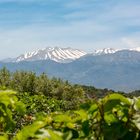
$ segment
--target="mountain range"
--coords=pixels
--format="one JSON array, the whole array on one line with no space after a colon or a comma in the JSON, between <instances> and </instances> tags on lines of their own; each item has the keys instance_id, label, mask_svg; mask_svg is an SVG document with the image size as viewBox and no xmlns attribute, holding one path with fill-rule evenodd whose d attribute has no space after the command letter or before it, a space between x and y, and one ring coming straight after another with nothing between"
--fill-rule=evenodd
<instances>
[{"instance_id":1,"label":"mountain range","mask_svg":"<svg viewBox=\"0 0 140 140\"><path fill-rule=\"evenodd\" d=\"M54 77L59 77L65 80L68 80L73 83L80 84L90 85L94 86L98 88L107 88L112 89L118 91L122 91L129 92L133 90L140 90L140 48L118 50L110 48L107 48L99 50L93 50L93 52L89 53L76 49L68 48L62 48L56 47L54 48L47 48L28 53L26 53L15 58L10 59L6 59L0 62L0 68L6 66L9 70L13 71L20 70L30 70L35 72L38 74L45 72L51 77L56 76Z\"/></svg>"},{"instance_id":2,"label":"mountain range","mask_svg":"<svg viewBox=\"0 0 140 140\"><path fill-rule=\"evenodd\" d=\"M9 58L2 61L7 62L13 62L30 61L47 60L52 60L59 63L68 63L73 61L87 54L86 52L76 49L69 48L65 48L53 47L55 48L47 47L49 48L40 49L32 52L28 52L19 56L15 58Z\"/></svg>"},{"instance_id":3,"label":"mountain range","mask_svg":"<svg viewBox=\"0 0 140 140\"><path fill-rule=\"evenodd\" d=\"M89 55L91 54L95 56L98 55L111 54L117 52L118 50L111 48L106 48L98 50L93 50L93 52L92 53L88 53L84 51L77 49L68 48L64 48L54 47L55 48L47 47L49 48L39 49L37 50L32 52L28 52L24 54L22 54L15 58L7 58L1 61L6 62L13 62L30 61L47 60L52 60L59 63L68 63L76 60L84 56Z\"/></svg>"}]
</instances>

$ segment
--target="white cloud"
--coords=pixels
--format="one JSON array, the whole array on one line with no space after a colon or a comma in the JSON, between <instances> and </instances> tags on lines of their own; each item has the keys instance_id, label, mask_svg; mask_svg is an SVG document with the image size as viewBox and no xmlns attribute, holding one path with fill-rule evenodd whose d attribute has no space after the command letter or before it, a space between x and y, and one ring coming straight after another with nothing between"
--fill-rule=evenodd
<instances>
[{"instance_id":1,"label":"white cloud","mask_svg":"<svg viewBox=\"0 0 140 140\"><path fill-rule=\"evenodd\" d=\"M94 41L100 36L111 30L112 29L102 25L99 25L91 21L85 21L81 22L75 22L65 25L55 25L49 26L51 25L44 25L40 24L34 25L25 26L20 28L16 28L12 30L1 30L0 35L0 40L1 58L5 57L18 55L22 53L27 51L31 51L38 48L43 48L47 46L55 46L68 47L81 48L87 50L92 46L94 45ZM11 50L9 51L7 53L7 50Z\"/></svg>"},{"instance_id":2,"label":"white cloud","mask_svg":"<svg viewBox=\"0 0 140 140\"><path fill-rule=\"evenodd\" d=\"M122 40L122 41L126 46L127 44L127 48L136 48L140 47L140 41L135 38L135 39L123 37Z\"/></svg>"},{"instance_id":3,"label":"white cloud","mask_svg":"<svg viewBox=\"0 0 140 140\"><path fill-rule=\"evenodd\" d=\"M62 2L62 12L60 9L60 13L55 10L53 14L49 11L45 12L43 16L41 12L37 15L31 16L33 14L29 13L27 16L29 15L30 22L25 25L25 24L15 28L11 27L10 29L4 29L1 25L0 32L0 40L1 58L18 55L22 53L27 51L31 51L38 48L43 48L47 46L55 46L68 47L81 48L85 50L91 50L97 48L103 48L107 47L116 48L124 48L137 47L140 43L138 42L140 35L140 30L135 31L130 26L140 26L140 13L139 6L135 3L132 4L123 2L116 2L116 6L107 2L102 4L100 0L88 0L88 2L84 0L70 0L66 1L62 0L52 0L55 2ZM48 0L37 0L39 1L31 0L0 0L0 2L20 2L24 3L33 2L51 2ZM100 1L100 3L97 7L96 3ZM47 23L47 20L49 20L52 22ZM19 21L22 22L22 20Z\"/></svg>"}]
</instances>

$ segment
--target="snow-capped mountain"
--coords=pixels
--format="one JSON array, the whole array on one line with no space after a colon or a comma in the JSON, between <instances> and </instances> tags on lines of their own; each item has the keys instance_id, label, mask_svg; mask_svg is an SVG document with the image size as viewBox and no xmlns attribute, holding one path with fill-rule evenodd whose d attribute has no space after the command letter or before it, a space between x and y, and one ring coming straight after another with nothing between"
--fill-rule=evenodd
<instances>
[{"instance_id":1,"label":"snow-capped mountain","mask_svg":"<svg viewBox=\"0 0 140 140\"><path fill-rule=\"evenodd\" d=\"M126 52L124 51L128 51L132 52L130 51L140 52L140 47L136 48L126 49L125 48L121 49L107 48L99 49L93 51L92 54L92 55L96 55L94 56L99 55L112 54L113 54L119 51Z\"/></svg>"},{"instance_id":2,"label":"snow-capped mountain","mask_svg":"<svg viewBox=\"0 0 140 140\"><path fill-rule=\"evenodd\" d=\"M89 54L85 52L78 49L66 48L62 48L56 47L52 48L50 47L48 48L40 49L36 51L26 53L19 56L13 61L15 62L28 61L45 60L52 60L56 62L62 63L66 63L71 62L83 56L88 55ZM93 55L100 55L116 53L118 50L111 48L103 48L105 49L94 50L92 54Z\"/></svg>"},{"instance_id":3,"label":"snow-capped mountain","mask_svg":"<svg viewBox=\"0 0 140 140\"><path fill-rule=\"evenodd\" d=\"M46 48L22 55L14 59L7 59L4 61L0 62L0 68L4 67L5 66L11 71L22 70L33 71L37 73L38 74L42 74L40 73L44 72L48 74L48 76L54 77L58 77L69 81L73 83L85 85L93 85L96 87L113 89L117 91L130 91L140 89L140 50L139 48L129 49L123 49L117 50L109 48L105 49L99 50L94 51L94 53L86 53L82 51L76 49L66 48L60 48L56 47L58 48ZM53 60L57 62L59 63L55 63L52 61L35 61L37 60ZM20 62L22 61L26 61L23 63L10 63L13 62ZM66 62L71 62L72 63L68 63ZM66 63L68 64L62 64Z\"/></svg>"},{"instance_id":4,"label":"snow-capped mountain","mask_svg":"<svg viewBox=\"0 0 140 140\"><path fill-rule=\"evenodd\" d=\"M10 58L2 60L2 62L14 62L29 61L46 60L52 60L59 63L68 63L78 59L82 57L82 56L91 55L96 56L103 55L116 54L117 52L121 52L121 57L126 56L130 52L140 52L140 48L124 49L119 49L107 48L95 50L94 49L92 53L87 53L78 49L69 48L65 48L53 47L54 48L49 47L47 48L41 49L31 52L26 53L21 55L16 58Z\"/></svg>"},{"instance_id":5,"label":"snow-capped mountain","mask_svg":"<svg viewBox=\"0 0 140 140\"><path fill-rule=\"evenodd\" d=\"M135 51L140 52L140 47L136 47L138 48L134 48L128 49L131 51Z\"/></svg>"},{"instance_id":6,"label":"snow-capped mountain","mask_svg":"<svg viewBox=\"0 0 140 140\"><path fill-rule=\"evenodd\" d=\"M36 51L31 52L23 54L16 58L15 62L28 61L44 60L52 60L60 63L64 63L71 62L87 54L86 52L76 49L68 48L62 48L56 47L54 48L48 48L40 49Z\"/></svg>"},{"instance_id":7,"label":"snow-capped mountain","mask_svg":"<svg viewBox=\"0 0 140 140\"><path fill-rule=\"evenodd\" d=\"M116 53L118 50L119 52L119 50L111 48L103 48L105 49L94 50L92 54L94 55L98 55L111 54Z\"/></svg>"}]
</instances>

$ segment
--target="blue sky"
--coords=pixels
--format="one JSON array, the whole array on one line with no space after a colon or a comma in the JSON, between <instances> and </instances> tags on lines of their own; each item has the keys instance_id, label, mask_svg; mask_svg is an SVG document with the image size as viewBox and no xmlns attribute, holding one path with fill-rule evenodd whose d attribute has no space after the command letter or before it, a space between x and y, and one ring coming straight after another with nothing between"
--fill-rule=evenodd
<instances>
[{"instance_id":1,"label":"blue sky","mask_svg":"<svg viewBox=\"0 0 140 140\"><path fill-rule=\"evenodd\" d=\"M0 59L8 57L14 57L22 53L35 50L41 48L58 46L63 47L67 47L78 48L89 52L95 49L108 48L106 47L117 48L131 48L140 47L140 0L0 0Z\"/></svg>"}]
</instances>

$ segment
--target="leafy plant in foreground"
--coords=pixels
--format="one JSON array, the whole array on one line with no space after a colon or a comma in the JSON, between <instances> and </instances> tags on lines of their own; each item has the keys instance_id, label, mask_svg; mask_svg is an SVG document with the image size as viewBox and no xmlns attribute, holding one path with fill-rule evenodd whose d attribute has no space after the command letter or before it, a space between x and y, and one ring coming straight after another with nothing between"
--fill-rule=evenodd
<instances>
[{"instance_id":1,"label":"leafy plant in foreground","mask_svg":"<svg viewBox=\"0 0 140 140\"><path fill-rule=\"evenodd\" d=\"M25 106L22 102L18 101L18 98L16 96L16 92L9 90L5 90L7 91L0 91L0 134L2 134L5 136L0 136L0 139L2 140L3 138L3 140L7 139L7 134L12 136L13 135L12 132L14 129L16 125L16 122L14 120L15 114L16 116L21 115L25 113Z\"/></svg>"},{"instance_id":2,"label":"leafy plant in foreground","mask_svg":"<svg viewBox=\"0 0 140 140\"><path fill-rule=\"evenodd\" d=\"M93 101L92 103L88 104L82 105L82 108L80 110L63 112L57 112L51 113L51 114L41 118L37 121L36 121L31 125L25 127L20 131L18 132L14 138L14 140L26 140L30 139L47 140L99 140L136 140L140 139L140 123L139 119L140 111L140 99L138 98L130 99L123 96L119 94L111 94L102 99L98 101Z\"/></svg>"}]
</instances>

